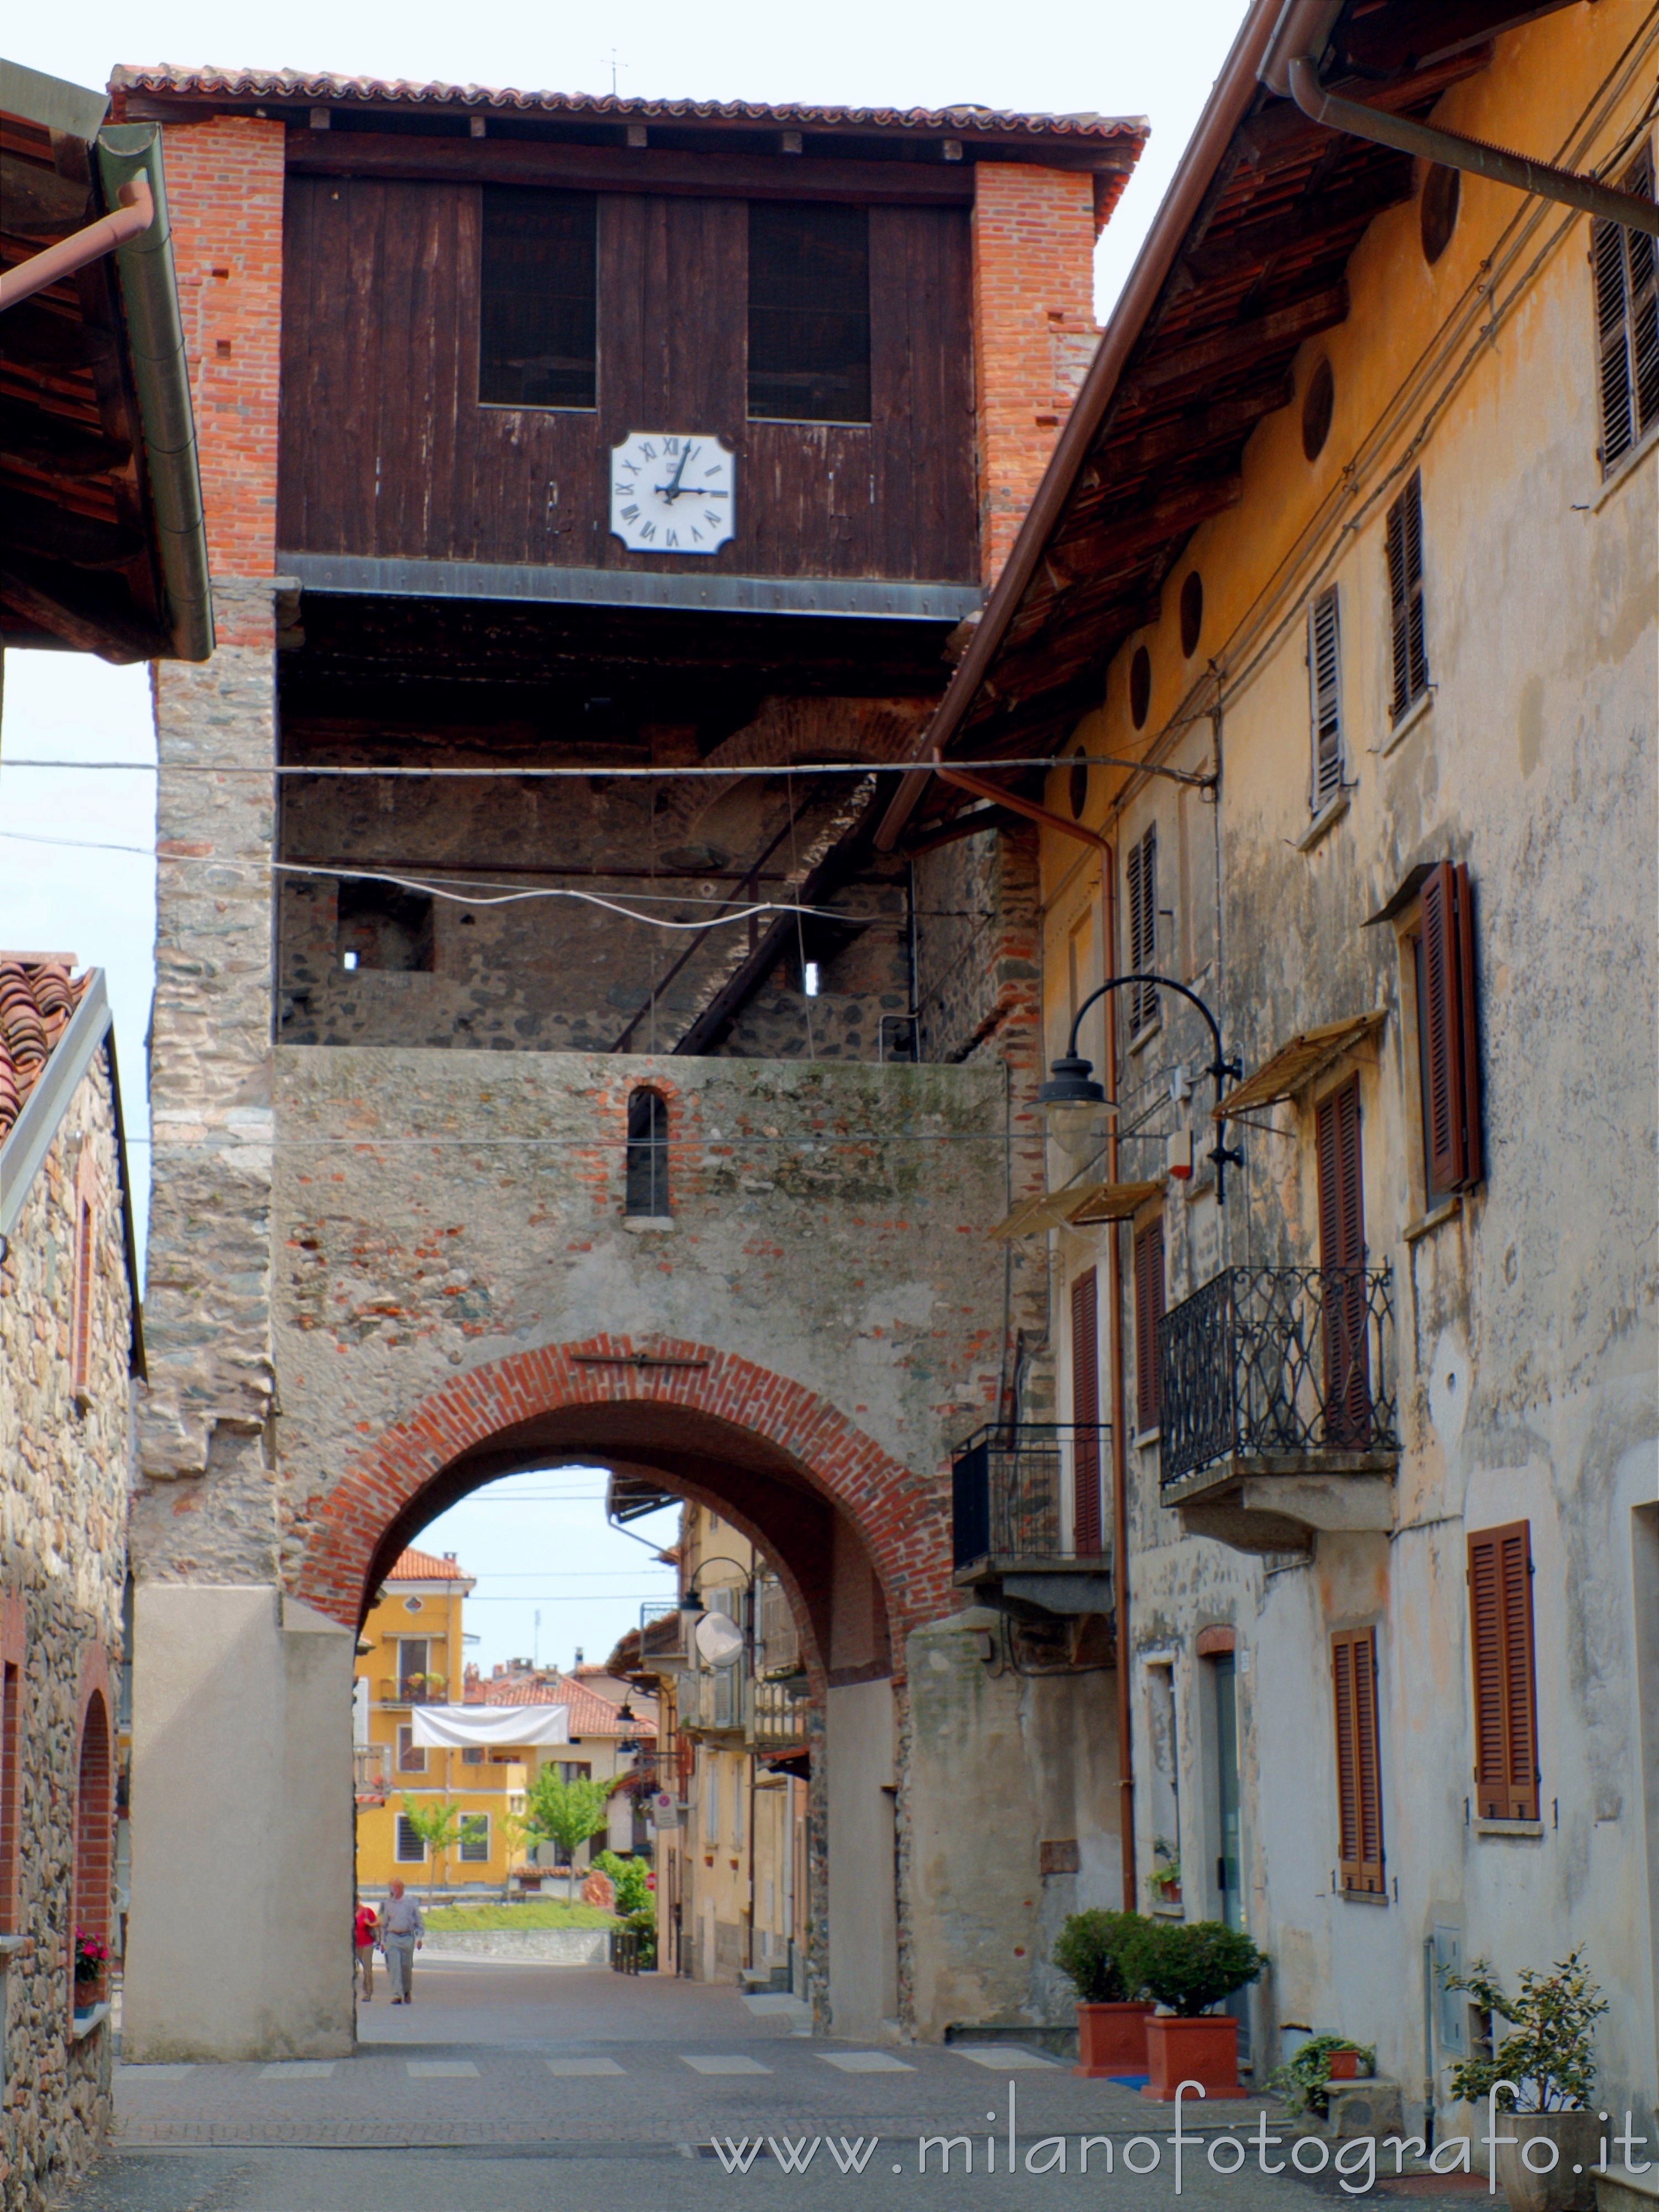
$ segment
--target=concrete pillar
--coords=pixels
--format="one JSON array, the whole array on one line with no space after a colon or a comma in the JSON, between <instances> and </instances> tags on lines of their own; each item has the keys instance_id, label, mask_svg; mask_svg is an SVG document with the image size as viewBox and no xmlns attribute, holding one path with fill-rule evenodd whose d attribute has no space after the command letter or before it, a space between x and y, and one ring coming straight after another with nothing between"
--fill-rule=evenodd
<instances>
[{"instance_id":1,"label":"concrete pillar","mask_svg":"<svg viewBox=\"0 0 1659 2212\"><path fill-rule=\"evenodd\" d=\"M895 2031L898 2010L896 1875L895 1818L896 1748L893 1689L890 1680L830 1688L826 1698L825 1765L827 1774L829 1990L831 2031L839 2037L870 2038Z\"/></svg>"},{"instance_id":2,"label":"concrete pillar","mask_svg":"<svg viewBox=\"0 0 1659 2212\"><path fill-rule=\"evenodd\" d=\"M141 1583L136 1596L132 1773L132 1887L124 1996L123 2057L135 2063L333 2057L354 2047L354 2006L349 1926L353 1893L351 1715L354 1635L271 1586Z\"/></svg>"}]
</instances>

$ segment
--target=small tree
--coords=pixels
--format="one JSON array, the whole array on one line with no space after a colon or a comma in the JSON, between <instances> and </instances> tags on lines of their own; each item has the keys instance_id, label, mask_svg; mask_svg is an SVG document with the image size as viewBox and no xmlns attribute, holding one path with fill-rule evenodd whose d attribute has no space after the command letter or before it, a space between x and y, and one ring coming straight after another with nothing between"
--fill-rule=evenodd
<instances>
[{"instance_id":1,"label":"small tree","mask_svg":"<svg viewBox=\"0 0 1659 2212\"><path fill-rule=\"evenodd\" d=\"M570 1893L574 1902L574 1851L606 1824L609 1794L608 1784L590 1780L563 1780L555 1765L543 1767L526 1792L525 1833L537 1843L548 1842L566 1854L571 1868Z\"/></svg>"},{"instance_id":2,"label":"small tree","mask_svg":"<svg viewBox=\"0 0 1659 2212\"><path fill-rule=\"evenodd\" d=\"M497 1817L498 1829L505 1839L507 1860L509 1870L515 1855L520 1852L531 1832L532 1824L527 1815L507 1811Z\"/></svg>"},{"instance_id":3,"label":"small tree","mask_svg":"<svg viewBox=\"0 0 1659 2212\"><path fill-rule=\"evenodd\" d=\"M447 1856L458 1839L462 1808L448 1801L435 1803L406 1796L401 1798L401 1814L419 1837L437 1866L446 1868ZM443 1880L441 1873L435 1878Z\"/></svg>"},{"instance_id":4,"label":"small tree","mask_svg":"<svg viewBox=\"0 0 1659 2212\"><path fill-rule=\"evenodd\" d=\"M1468 2059L1451 2069L1452 2095L1473 2102L1486 2097L1500 2081L1518 2084L1520 2095L1507 2087L1498 2092L1499 2109L1533 2112L1583 2110L1593 2102L1596 2070L1593 2052L1593 2024L1610 2008L1584 1966L1581 1945L1545 1974L1533 1969L1521 1970L1519 1997L1507 1998L1484 1958L1473 1960L1467 1974L1443 1967L1444 1987L1464 1992L1515 2031L1496 2045L1492 2057Z\"/></svg>"}]
</instances>

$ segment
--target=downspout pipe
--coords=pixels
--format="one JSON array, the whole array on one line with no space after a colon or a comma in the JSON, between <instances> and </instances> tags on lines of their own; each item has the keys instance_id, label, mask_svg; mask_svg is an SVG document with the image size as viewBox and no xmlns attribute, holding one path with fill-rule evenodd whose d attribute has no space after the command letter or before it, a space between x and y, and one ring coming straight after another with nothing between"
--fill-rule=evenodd
<instances>
[{"instance_id":1,"label":"downspout pipe","mask_svg":"<svg viewBox=\"0 0 1659 2212\"><path fill-rule=\"evenodd\" d=\"M215 641L204 518L189 378L162 168L161 129L155 125L106 125L99 134L95 151L106 199L122 199L128 186L142 180L150 197L154 216L144 230L117 246L116 256L128 329L173 654L180 659L200 662L212 655Z\"/></svg>"},{"instance_id":2,"label":"downspout pipe","mask_svg":"<svg viewBox=\"0 0 1659 2212\"><path fill-rule=\"evenodd\" d=\"M155 212L148 179L138 174L120 186L117 210L0 274L0 313L13 307L129 242L151 228Z\"/></svg>"}]
</instances>

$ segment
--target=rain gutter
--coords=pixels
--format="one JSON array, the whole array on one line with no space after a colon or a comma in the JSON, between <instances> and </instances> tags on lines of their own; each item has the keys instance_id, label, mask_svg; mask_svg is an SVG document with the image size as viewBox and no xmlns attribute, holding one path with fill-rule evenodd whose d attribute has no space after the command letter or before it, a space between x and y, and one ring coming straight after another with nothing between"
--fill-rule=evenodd
<instances>
[{"instance_id":1,"label":"rain gutter","mask_svg":"<svg viewBox=\"0 0 1659 2212\"><path fill-rule=\"evenodd\" d=\"M98 167L106 200L121 200L129 186L142 181L150 194L154 218L145 230L116 248L173 653L180 659L200 662L211 656L215 644L205 526L189 380L163 174L161 126L150 124L106 125L95 141Z\"/></svg>"}]
</instances>

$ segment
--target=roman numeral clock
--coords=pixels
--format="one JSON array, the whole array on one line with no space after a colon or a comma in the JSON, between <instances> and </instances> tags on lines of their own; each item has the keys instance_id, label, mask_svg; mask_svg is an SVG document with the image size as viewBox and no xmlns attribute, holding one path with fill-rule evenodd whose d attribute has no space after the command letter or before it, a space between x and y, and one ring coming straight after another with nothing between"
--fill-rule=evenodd
<instances>
[{"instance_id":1,"label":"roman numeral clock","mask_svg":"<svg viewBox=\"0 0 1659 2212\"><path fill-rule=\"evenodd\" d=\"M633 552L714 554L732 537L736 459L714 435L635 432L612 448L611 531Z\"/></svg>"}]
</instances>

